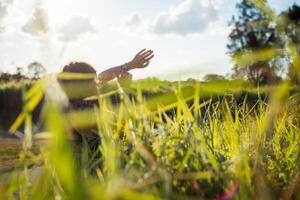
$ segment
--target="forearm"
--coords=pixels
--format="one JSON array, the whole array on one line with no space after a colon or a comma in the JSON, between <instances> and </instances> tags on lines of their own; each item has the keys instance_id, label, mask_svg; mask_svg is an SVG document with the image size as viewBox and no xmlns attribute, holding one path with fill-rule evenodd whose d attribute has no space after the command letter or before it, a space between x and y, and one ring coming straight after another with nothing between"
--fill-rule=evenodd
<instances>
[{"instance_id":1,"label":"forearm","mask_svg":"<svg viewBox=\"0 0 300 200\"><path fill-rule=\"evenodd\" d=\"M132 68L132 67L129 62L127 65L128 66L120 65L122 66L117 66L106 70L102 72L98 75L98 79L100 83L100 84L104 84L109 81L121 76L121 75L127 71L131 70Z\"/></svg>"},{"instance_id":2,"label":"forearm","mask_svg":"<svg viewBox=\"0 0 300 200\"><path fill-rule=\"evenodd\" d=\"M114 67L104 71L99 74L98 77L100 84L104 84L109 81L117 77L118 77L118 75L122 73L122 70L120 66L116 66L118 67Z\"/></svg>"},{"instance_id":3,"label":"forearm","mask_svg":"<svg viewBox=\"0 0 300 200\"><path fill-rule=\"evenodd\" d=\"M148 50L144 49L138 53L134 58L134 59L124 65L119 66L111 68L102 72L98 75L98 80L100 84L104 84L109 81L113 79L118 77L118 78L125 74L128 74L128 71L132 70L130 69L144 68L148 66L150 62L150 61L154 56L153 52L152 50Z\"/></svg>"}]
</instances>

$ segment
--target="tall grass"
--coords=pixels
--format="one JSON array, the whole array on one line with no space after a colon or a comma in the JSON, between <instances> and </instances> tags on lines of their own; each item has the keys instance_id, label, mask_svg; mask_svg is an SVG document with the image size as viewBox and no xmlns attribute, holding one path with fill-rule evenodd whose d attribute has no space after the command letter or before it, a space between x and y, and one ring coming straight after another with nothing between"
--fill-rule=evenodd
<instances>
[{"instance_id":1,"label":"tall grass","mask_svg":"<svg viewBox=\"0 0 300 200\"><path fill-rule=\"evenodd\" d=\"M24 95L25 107L20 119L13 125L12 130L17 128L23 120L25 127L24 151L20 157L22 169L15 172L0 187L4 199L52 199L56 198L69 199L190 199L194 198L223 199L234 197L238 199L274 199L280 197L288 199L292 196L299 195L297 190L299 165L299 131L297 111L292 109L297 103L297 96L290 97L288 84L283 84L275 88L276 92L271 95L269 103L259 99L255 106L249 106L246 100L238 105L234 98L226 98L215 101L209 100L201 101L202 91L200 85L194 86L192 92L185 94L185 87L173 87L175 96L163 96L170 99L158 99L162 102L174 102L169 105L163 105L157 102L155 108L146 101L137 88L137 99L131 100L120 86L117 90L121 100L119 105L113 105L107 95L101 95L97 97L100 106L90 110L63 113L61 104L57 104L57 99L49 97L44 108L45 134L34 133L32 127L30 113L43 93L42 85L47 85L42 81ZM98 151L90 151L87 141L83 140L80 157L70 134L73 128L82 129L95 126L101 141ZM31 153L31 140L35 137L47 138L38 155ZM26 157L32 162L43 164L42 172L32 177ZM193 103L187 103L191 98Z\"/></svg>"},{"instance_id":2,"label":"tall grass","mask_svg":"<svg viewBox=\"0 0 300 200\"><path fill-rule=\"evenodd\" d=\"M198 84L186 85L180 83L176 86L166 83L159 85L153 80L148 84L144 82L136 82L130 92L137 98L132 98L118 85L114 87L115 91L100 95L86 100L97 100L100 106L89 110L69 112L63 112L64 98L56 89L47 87L55 85L50 77L36 83L34 87L23 95L24 105L23 110L11 128L12 132L18 129L21 124L25 124L24 150L20 155L20 163L21 167L0 182L0 199L168 199L300 199L299 150L300 133L299 126L299 94L295 92L289 81L272 88L264 88L269 94L269 102L261 98L253 105L247 103L247 98L241 103L231 96L245 86L235 84L226 86L222 83L203 86ZM249 51L233 56L236 62L246 65L250 62L269 60L281 53L290 58L294 71L299 72L299 55L296 48L288 39L282 50L266 49L256 52ZM74 129L81 130L94 127L101 141L98 150L90 151L87 139L83 139L79 152L71 134ZM46 98L42 119L45 123L45 133L34 132L31 113L45 94ZM283 27L285 23L279 23L280 19L263 1L253 0L251 1L276 24L280 36L284 38ZM32 138L42 138L46 139L38 155L32 153ZM160 94L149 100L144 98L142 88L156 88ZM42 172L33 176L30 167L33 163L42 164ZM120 100L118 105L112 103L109 96L116 93ZM212 93L220 96L225 93L226 97L217 100L208 98ZM296 73L297 78L300 73Z\"/></svg>"}]
</instances>

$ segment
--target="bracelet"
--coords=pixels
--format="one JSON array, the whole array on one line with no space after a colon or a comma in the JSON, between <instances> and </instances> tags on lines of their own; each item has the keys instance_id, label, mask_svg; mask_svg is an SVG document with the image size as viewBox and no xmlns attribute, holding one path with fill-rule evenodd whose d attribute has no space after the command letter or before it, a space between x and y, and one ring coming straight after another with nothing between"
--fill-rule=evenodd
<instances>
[{"instance_id":1,"label":"bracelet","mask_svg":"<svg viewBox=\"0 0 300 200\"><path fill-rule=\"evenodd\" d=\"M125 72L129 71L129 68L128 63L124 63L126 64L121 65L121 68L123 72Z\"/></svg>"}]
</instances>

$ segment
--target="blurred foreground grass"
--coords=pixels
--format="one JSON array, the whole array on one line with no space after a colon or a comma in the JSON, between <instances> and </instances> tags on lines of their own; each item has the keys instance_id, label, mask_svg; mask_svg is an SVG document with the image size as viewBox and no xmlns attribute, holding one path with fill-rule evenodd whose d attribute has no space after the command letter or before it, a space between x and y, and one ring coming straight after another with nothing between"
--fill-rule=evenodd
<instances>
[{"instance_id":1,"label":"blurred foreground grass","mask_svg":"<svg viewBox=\"0 0 300 200\"><path fill-rule=\"evenodd\" d=\"M277 86L255 89L242 83L232 82L221 82L208 84L194 83L177 83L172 85L165 83L134 82L132 86L126 90L117 85L107 90L104 96L105 87L100 96L92 97L98 101L100 106L89 110L65 113L56 101L57 93L52 93L44 104L43 117L45 124L45 133L36 132L31 121L31 113L43 94L47 80L41 80L30 90L23 95L25 103L21 117L13 128L17 128L23 121L25 125L25 137L22 145L24 149L19 158L19 166L4 183L0 184L0 199L107 199L232 199L284 199L299 198L299 143L300 139L299 124L299 95L287 82ZM89 153L87 145L84 141L80 158L74 154L74 145L68 136L72 127L84 128L95 125L102 142L97 152ZM247 102L247 94L243 102L237 102L233 94L237 94L240 90L257 93L261 91L269 93L268 102L260 98L252 105ZM40 146L40 154L32 153L32 138L45 138L45 143ZM32 181L30 174L30 169L34 163L43 165L42 172ZM146 98L141 90L148 87L154 90L152 98ZM111 94L119 96L118 104L112 104L110 96ZM217 95L217 99L211 100Z\"/></svg>"},{"instance_id":2,"label":"blurred foreground grass","mask_svg":"<svg viewBox=\"0 0 300 200\"><path fill-rule=\"evenodd\" d=\"M11 128L12 132L24 124L25 137L22 143L23 149L19 155L19 167L0 183L0 199L150 199L265 199L300 199L300 178L299 169L300 165L299 86L293 86L290 81L284 81L278 86L254 88L245 82L226 81L214 83L204 83L194 82L176 83L162 82L157 80L137 81L130 87L123 88L118 85L108 85L102 88L99 95L85 100L97 100L100 106L89 110L67 113L62 111L62 103L56 90L52 90L45 95L45 87L54 84L49 78L37 82L28 92L22 94L24 105L21 113ZM300 59L298 46L286 36L285 27L287 23L282 23L282 17L277 15L267 6L266 1L252 0L253 4L266 15L267 19L271 21L283 42L281 49L264 49L260 51L249 49L232 56L235 62L246 66L259 61L268 62L281 54L289 59L289 67L294 73L294 79L299 80ZM69 135L73 128L83 129L94 125L102 142L96 152L89 152L87 143L84 139L80 157L74 152L76 148ZM42 118L45 125L45 133L39 133L32 122L32 112L43 98L46 95L46 100L43 107ZM45 143L40 147L39 154L34 154L32 142L34 138L45 138ZM43 166L41 173L32 180L30 169L34 164ZM2 148L3 155L1 162L7 158L15 160L15 152ZM1 86L2 93L10 92L7 86ZM253 93L258 97L255 101L247 98ZM237 102L237 96L242 90L244 94Z\"/></svg>"}]
</instances>

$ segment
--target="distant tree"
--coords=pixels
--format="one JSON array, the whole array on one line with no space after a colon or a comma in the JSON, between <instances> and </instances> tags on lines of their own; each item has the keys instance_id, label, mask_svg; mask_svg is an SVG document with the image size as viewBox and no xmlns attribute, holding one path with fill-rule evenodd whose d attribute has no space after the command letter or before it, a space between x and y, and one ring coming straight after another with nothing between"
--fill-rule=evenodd
<instances>
[{"instance_id":1,"label":"distant tree","mask_svg":"<svg viewBox=\"0 0 300 200\"><path fill-rule=\"evenodd\" d=\"M23 74L23 68L19 67L17 67L16 70L16 72L14 73L0 72L0 82L5 83L5 82L14 81L20 81L28 78Z\"/></svg>"},{"instance_id":2,"label":"distant tree","mask_svg":"<svg viewBox=\"0 0 300 200\"><path fill-rule=\"evenodd\" d=\"M274 47L278 47L281 45L278 41L277 37L274 23L259 9L253 4L251 0L243 0L235 6L238 8L238 14L232 17L232 19L229 24L233 28L229 36L229 42L227 46L230 55L234 57L239 54L247 53L251 53L268 48ZM247 78L252 81L256 83L268 83L273 80L277 79L277 73L278 67L273 67L272 60L273 58L269 59L263 60L257 60L253 59L251 63L243 64L240 63L239 60L235 60L235 65L233 69L235 76L243 78ZM262 0L262 2L266 3L266 0Z\"/></svg>"},{"instance_id":3,"label":"distant tree","mask_svg":"<svg viewBox=\"0 0 300 200\"><path fill-rule=\"evenodd\" d=\"M16 67L16 74L18 74L23 75L24 69L21 67Z\"/></svg>"},{"instance_id":4,"label":"distant tree","mask_svg":"<svg viewBox=\"0 0 300 200\"><path fill-rule=\"evenodd\" d=\"M281 15L284 19L285 26L285 33L288 37L289 41L296 49L296 55L300 60L300 6L299 6L295 4L294 5L290 7L287 11L282 12ZM290 62L290 66L288 69L288 76L292 82L299 85L300 83L300 63L294 63Z\"/></svg>"},{"instance_id":5,"label":"distant tree","mask_svg":"<svg viewBox=\"0 0 300 200\"><path fill-rule=\"evenodd\" d=\"M285 24L286 30L287 31L285 31L289 38L295 45L299 45L300 43L300 6L299 6L295 4L289 8L288 9L287 11L282 12L281 16L282 16L286 17L285 21L286 25Z\"/></svg>"},{"instance_id":6,"label":"distant tree","mask_svg":"<svg viewBox=\"0 0 300 200\"><path fill-rule=\"evenodd\" d=\"M226 80L226 77L222 75L214 74L208 74L204 76L203 80L206 81L217 81Z\"/></svg>"},{"instance_id":7,"label":"distant tree","mask_svg":"<svg viewBox=\"0 0 300 200\"><path fill-rule=\"evenodd\" d=\"M24 71L22 67L16 67L16 73L14 74L12 74L12 78L17 81L21 81L19 80L24 79L26 78L23 73L24 73Z\"/></svg>"},{"instance_id":8,"label":"distant tree","mask_svg":"<svg viewBox=\"0 0 300 200\"><path fill-rule=\"evenodd\" d=\"M198 81L196 79L192 78L188 78L186 81L190 83L196 83Z\"/></svg>"},{"instance_id":9,"label":"distant tree","mask_svg":"<svg viewBox=\"0 0 300 200\"><path fill-rule=\"evenodd\" d=\"M12 80L12 75L8 73L2 72L0 75L0 82L10 82L8 81Z\"/></svg>"},{"instance_id":10,"label":"distant tree","mask_svg":"<svg viewBox=\"0 0 300 200\"><path fill-rule=\"evenodd\" d=\"M34 62L30 63L27 67L28 71L28 76L32 78L36 78L35 79L39 78L46 73L46 70L44 66L38 62Z\"/></svg>"}]
</instances>

